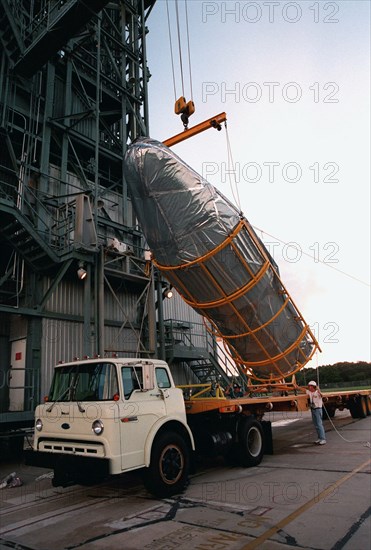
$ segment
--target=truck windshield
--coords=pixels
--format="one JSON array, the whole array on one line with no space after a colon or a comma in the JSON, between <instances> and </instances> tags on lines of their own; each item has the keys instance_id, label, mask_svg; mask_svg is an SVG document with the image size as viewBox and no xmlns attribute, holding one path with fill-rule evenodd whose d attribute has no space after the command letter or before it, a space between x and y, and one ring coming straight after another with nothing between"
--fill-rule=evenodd
<instances>
[{"instance_id":1,"label":"truck windshield","mask_svg":"<svg viewBox=\"0 0 371 550\"><path fill-rule=\"evenodd\" d=\"M91 401L112 400L118 393L118 389L116 369L114 364L105 362L99 362L101 363L79 364L56 368L54 374L48 398L48 402L63 401Z\"/></svg>"}]
</instances>

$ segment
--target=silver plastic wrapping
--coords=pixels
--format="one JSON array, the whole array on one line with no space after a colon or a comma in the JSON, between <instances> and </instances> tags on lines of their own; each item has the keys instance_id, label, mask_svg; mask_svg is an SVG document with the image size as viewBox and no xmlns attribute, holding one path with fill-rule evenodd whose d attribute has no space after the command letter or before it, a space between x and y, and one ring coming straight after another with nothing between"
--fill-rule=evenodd
<instances>
[{"instance_id":1,"label":"silver plastic wrapping","mask_svg":"<svg viewBox=\"0 0 371 550\"><path fill-rule=\"evenodd\" d=\"M224 337L236 362L258 379L279 379L295 372L303 366L313 354L315 343L302 318L289 297L279 278L277 266L248 222L220 192L198 174L162 143L146 138L142 138L133 143L128 149L125 159L125 175L130 191L135 211L149 246L159 267L165 276L192 307L211 322L217 335Z\"/></svg>"}]
</instances>

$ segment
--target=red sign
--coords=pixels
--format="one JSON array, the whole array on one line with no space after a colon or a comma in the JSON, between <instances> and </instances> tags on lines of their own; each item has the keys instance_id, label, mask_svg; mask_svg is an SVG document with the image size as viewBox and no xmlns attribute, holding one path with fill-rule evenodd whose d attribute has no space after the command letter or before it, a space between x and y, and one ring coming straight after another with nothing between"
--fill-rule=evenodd
<instances>
[{"instance_id":1,"label":"red sign","mask_svg":"<svg viewBox=\"0 0 371 550\"><path fill-rule=\"evenodd\" d=\"M22 358L22 352L16 352L15 357L16 362L17 360L21 360Z\"/></svg>"}]
</instances>

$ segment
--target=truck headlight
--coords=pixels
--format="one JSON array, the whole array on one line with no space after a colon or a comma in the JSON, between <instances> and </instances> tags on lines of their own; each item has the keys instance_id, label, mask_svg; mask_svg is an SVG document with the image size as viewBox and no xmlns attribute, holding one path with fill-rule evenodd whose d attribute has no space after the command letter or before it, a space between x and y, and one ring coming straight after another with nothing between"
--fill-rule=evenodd
<instances>
[{"instance_id":1,"label":"truck headlight","mask_svg":"<svg viewBox=\"0 0 371 550\"><path fill-rule=\"evenodd\" d=\"M36 430L41 431L43 427L43 424L41 419L37 419L35 423L35 426Z\"/></svg>"},{"instance_id":2,"label":"truck headlight","mask_svg":"<svg viewBox=\"0 0 371 550\"><path fill-rule=\"evenodd\" d=\"M92 424L92 430L96 435L100 435L103 433L104 427L104 426L101 420L95 420Z\"/></svg>"}]
</instances>

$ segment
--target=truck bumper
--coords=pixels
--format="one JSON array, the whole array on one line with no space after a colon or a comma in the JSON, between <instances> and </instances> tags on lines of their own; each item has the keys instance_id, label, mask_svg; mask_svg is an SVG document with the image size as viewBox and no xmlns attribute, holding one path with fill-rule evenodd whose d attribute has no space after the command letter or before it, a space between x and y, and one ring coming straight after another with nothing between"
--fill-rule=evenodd
<instances>
[{"instance_id":1,"label":"truck bumper","mask_svg":"<svg viewBox=\"0 0 371 550\"><path fill-rule=\"evenodd\" d=\"M75 483L87 484L96 483L109 476L110 472L109 463L109 459L82 456L59 453L53 453L28 450L24 452L25 456L25 462L27 465L53 469L54 473L53 486L66 486Z\"/></svg>"}]
</instances>

